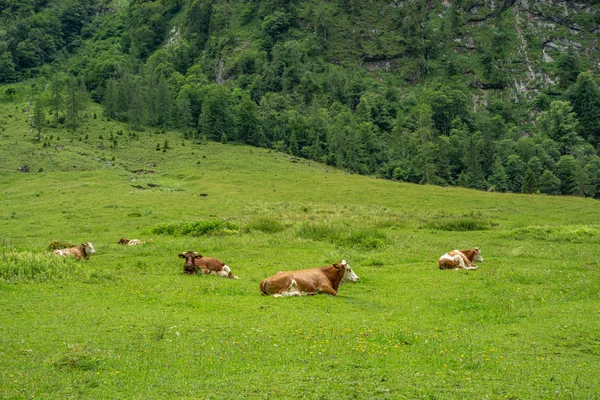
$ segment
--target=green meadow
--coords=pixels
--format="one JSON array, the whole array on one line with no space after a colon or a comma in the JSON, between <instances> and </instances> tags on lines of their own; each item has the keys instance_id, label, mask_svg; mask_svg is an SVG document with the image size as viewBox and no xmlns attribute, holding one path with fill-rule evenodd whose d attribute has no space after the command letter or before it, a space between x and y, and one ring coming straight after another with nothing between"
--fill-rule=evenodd
<instances>
[{"instance_id":1,"label":"green meadow","mask_svg":"<svg viewBox=\"0 0 600 400\"><path fill-rule=\"evenodd\" d=\"M184 140L179 132L136 132L102 117L99 109L92 111L79 132L47 127L36 142L20 103L0 103L0 399L391 399L414 398L447 399L591 399L600 397L600 202L586 198L490 193L463 189L413 185L360 176L266 149ZM346 259L361 279L341 287L337 296L278 298L260 296L259 281L277 272L326 265ZM183 275L183 261L176 255L190 249L226 262L239 280ZM485 260L476 271L440 271L436 260L449 249L479 247ZM97 253L85 261L55 257L48 248L53 241L73 243L93 242ZM121 236L153 241L133 248L116 244Z\"/></svg>"}]
</instances>

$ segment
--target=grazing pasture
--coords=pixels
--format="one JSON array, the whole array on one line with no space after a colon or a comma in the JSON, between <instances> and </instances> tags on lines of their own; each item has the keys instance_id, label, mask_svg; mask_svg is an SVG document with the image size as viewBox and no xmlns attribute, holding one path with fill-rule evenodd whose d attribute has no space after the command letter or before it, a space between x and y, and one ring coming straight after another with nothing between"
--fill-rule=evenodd
<instances>
[{"instance_id":1,"label":"grazing pasture","mask_svg":"<svg viewBox=\"0 0 600 400\"><path fill-rule=\"evenodd\" d=\"M404 184L354 175L264 149L183 140L175 133L129 132L125 126L91 117L81 133L47 129L48 147L34 141L14 104L0 106L0 300L0 399L97 399L101 398L180 399L266 398L270 399L531 398L598 398L600 354L600 203L591 199L491 193L452 188ZM361 280L340 286L338 296L276 298L260 295L259 281L278 272L328 265L346 259ZM184 274L179 253L191 250L225 261L240 279ZM437 261L446 250L479 247L484 260L475 271L439 271ZM88 261L53 256L47 246L54 241L77 243L93 242L96 252ZM153 239L142 246L123 246L115 242L120 236ZM168 139L168 149L155 150ZM30 173L18 171L27 163Z\"/></svg>"}]
</instances>

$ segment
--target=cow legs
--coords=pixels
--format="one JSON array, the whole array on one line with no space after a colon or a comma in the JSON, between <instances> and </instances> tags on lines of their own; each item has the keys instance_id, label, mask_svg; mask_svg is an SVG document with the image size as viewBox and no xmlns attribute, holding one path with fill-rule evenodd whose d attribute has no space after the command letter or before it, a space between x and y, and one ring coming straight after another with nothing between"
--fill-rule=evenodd
<instances>
[{"instance_id":1,"label":"cow legs","mask_svg":"<svg viewBox=\"0 0 600 400\"><path fill-rule=\"evenodd\" d=\"M318 292L323 293L329 294L335 296L337 295L337 291L330 286L328 285L324 285L318 288Z\"/></svg>"},{"instance_id":2,"label":"cow legs","mask_svg":"<svg viewBox=\"0 0 600 400\"><path fill-rule=\"evenodd\" d=\"M468 258L461 253L461 268L469 270L472 270L477 269L477 266L471 262Z\"/></svg>"}]
</instances>

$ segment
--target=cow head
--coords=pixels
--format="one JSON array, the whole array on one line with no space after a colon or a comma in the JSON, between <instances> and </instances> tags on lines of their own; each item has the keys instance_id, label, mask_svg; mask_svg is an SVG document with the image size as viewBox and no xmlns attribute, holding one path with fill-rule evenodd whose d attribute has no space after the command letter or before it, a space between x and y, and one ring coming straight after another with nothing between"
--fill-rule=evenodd
<instances>
[{"instance_id":1,"label":"cow head","mask_svg":"<svg viewBox=\"0 0 600 400\"><path fill-rule=\"evenodd\" d=\"M195 264L194 260L197 259L202 258L202 255L192 251L190 251L183 253L184 252L178 254L178 257L183 258L185 259L184 268L184 273L192 274L196 273L198 268Z\"/></svg>"},{"instance_id":2,"label":"cow head","mask_svg":"<svg viewBox=\"0 0 600 400\"><path fill-rule=\"evenodd\" d=\"M117 243L118 244L125 244L129 243L129 240L123 237L121 237Z\"/></svg>"},{"instance_id":3,"label":"cow head","mask_svg":"<svg viewBox=\"0 0 600 400\"><path fill-rule=\"evenodd\" d=\"M96 253L92 243L91 242L87 242L82 244L83 249L85 254L87 255Z\"/></svg>"},{"instance_id":4,"label":"cow head","mask_svg":"<svg viewBox=\"0 0 600 400\"><path fill-rule=\"evenodd\" d=\"M342 260L340 264L336 264L340 266L340 268L344 268L344 274L340 283L341 284L343 284L347 282L356 282L359 278L354 272L346 260Z\"/></svg>"},{"instance_id":5,"label":"cow head","mask_svg":"<svg viewBox=\"0 0 600 400\"><path fill-rule=\"evenodd\" d=\"M482 256L481 255L480 250L477 246L475 249L474 247L475 254L473 258L473 261L476 262L483 262L484 260Z\"/></svg>"}]
</instances>

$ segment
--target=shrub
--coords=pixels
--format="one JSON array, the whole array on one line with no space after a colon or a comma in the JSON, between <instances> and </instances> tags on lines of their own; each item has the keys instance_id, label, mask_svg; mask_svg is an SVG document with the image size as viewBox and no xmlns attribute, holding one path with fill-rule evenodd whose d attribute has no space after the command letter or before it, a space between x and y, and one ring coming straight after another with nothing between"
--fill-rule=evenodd
<instances>
[{"instance_id":1,"label":"shrub","mask_svg":"<svg viewBox=\"0 0 600 400\"><path fill-rule=\"evenodd\" d=\"M232 223L224 221L197 221L193 222L175 222L157 225L152 228L152 233L157 234L174 235L197 236L226 235L236 234L239 233L239 227Z\"/></svg>"},{"instance_id":2,"label":"shrub","mask_svg":"<svg viewBox=\"0 0 600 400\"><path fill-rule=\"evenodd\" d=\"M49 252L57 249L61 249L73 247L77 245L70 242L58 240L57 240L50 242L50 243L47 248Z\"/></svg>"},{"instance_id":3,"label":"shrub","mask_svg":"<svg viewBox=\"0 0 600 400\"><path fill-rule=\"evenodd\" d=\"M385 246L387 241L386 235L382 232L372 228L366 229L355 229L342 226L337 227L329 224L307 224L302 224L297 233L298 236L306 239L331 243L339 246L366 249L366 250L379 248Z\"/></svg>"},{"instance_id":4,"label":"shrub","mask_svg":"<svg viewBox=\"0 0 600 400\"><path fill-rule=\"evenodd\" d=\"M502 234L500 237L518 240L538 240L554 242L585 243L600 243L600 229L589 226L529 226L522 228L514 229Z\"/></svg>"},{"instance_id":5,"label":"shrub","mask_svg":"<svg viewBox=\"0 0 600 400\"><path fill-rule=\"evenodd\" d=\"M0 281L11 282L29 281L34 282L54 281L64 279L81 269L79 264L74 258L68 257L59 257L52 254L42 254L27 252L19 252L11 251L0 255Z\"/></svg>"},{"instance_id":6,"label":"shrub","mask_svg":"<svg viewBox=\"0 0 600 400\"><path fill-rule=\"evenodd\" d=\"M491 228L493 224L491 221L479 215L472 213L461 216L454 216L448 217L444 216L440 217L435 217L431 220L424 223L422 227L429 229L448 231L469 231L486 230Z\"/></svg>"},{"instance_id":7,"label":"shrub","mask_svg":"<svg viewBox=\"0 0 600 400\"><path fill-rule=\"evenodd\" d=\"M261 218L249 224L245 228L245 232L257 231L261 231L261 232L274 234L282 231L285 229L285 225L278 221L268 218Z\"/></svg>"}]
</instances>

